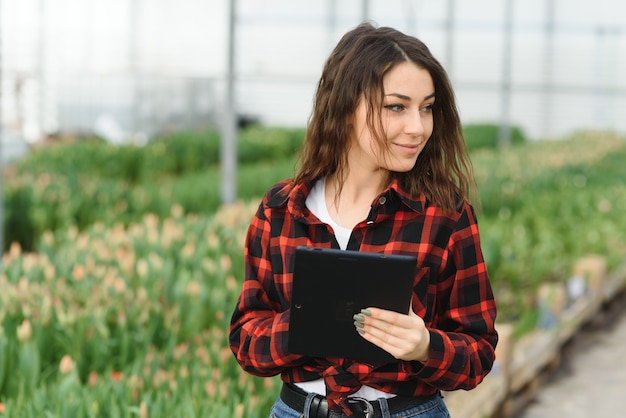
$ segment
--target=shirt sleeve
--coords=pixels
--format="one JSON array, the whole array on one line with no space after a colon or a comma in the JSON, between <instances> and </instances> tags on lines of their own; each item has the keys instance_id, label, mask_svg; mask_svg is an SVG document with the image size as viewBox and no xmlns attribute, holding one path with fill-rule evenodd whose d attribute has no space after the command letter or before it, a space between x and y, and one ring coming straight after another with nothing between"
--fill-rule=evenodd
<instances>
[{"instance_id":1,"label":"shirt sleeve","mask_svg":"<svg viewBox=\"0 0 626 418\"><path fill-rule=\"evenodd\" d=\"M231 319L229 341L231 349L241 367L249 373L259 376L273 376L288 368L303 362L303 356L289 353L287 349L287 341L290 309L284 309L285 303L281 303L274 286L272 265L270 254L270 222L265 210L269 210L262 202L249 227L244 250L245 270L245 277L241 293Z\"/></svg>"},{"instance_id":2,"label":"shirt sleeve","mask_svg":"<svg viewBox=\"0 0 626 418\"><path fill-rule=\"evenodd\" d=\"M495 301L481 249L477 223L472 207L466 203L448 245L447 258L442 274L438 282L437 310L439 318L435 327L429 329L431 340L430 344L429 359L424 363L411 362L405 366L418 378L436 388L447 391L461 389L470 390L477 386L490 371L495 359L495 349L498 338L495 328L496 308Z\"/></svg>"}]
</instances>

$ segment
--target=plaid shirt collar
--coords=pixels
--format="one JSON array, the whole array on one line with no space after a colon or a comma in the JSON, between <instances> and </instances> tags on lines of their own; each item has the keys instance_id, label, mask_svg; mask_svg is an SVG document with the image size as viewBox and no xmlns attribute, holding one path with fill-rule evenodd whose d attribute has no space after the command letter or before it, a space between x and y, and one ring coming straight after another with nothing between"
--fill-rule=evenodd
<instances>
[{"instance_id":1,"label":"plaid shirt collar","mask_svg":"<svg viewBox=\"0 0 626 418\"><path fill-rule=\"evenodd\" d=\"M268 202L268 207L273 208L278 208L287 204L287 210L295 219L307 222L312 223L310 211L306 208L305 201L316 182L310 181L294 185L292 188L292 182L286 182L281 190L272 197ZM396 212L402 204L414 211L419 213L423 212L427 204L425 197L421 193L417 198L413 198L404 188L398 179L394 179L388 187L378 195L373 204L380 209L379 216L390 215Z\"/></svg>"}]
</instances>

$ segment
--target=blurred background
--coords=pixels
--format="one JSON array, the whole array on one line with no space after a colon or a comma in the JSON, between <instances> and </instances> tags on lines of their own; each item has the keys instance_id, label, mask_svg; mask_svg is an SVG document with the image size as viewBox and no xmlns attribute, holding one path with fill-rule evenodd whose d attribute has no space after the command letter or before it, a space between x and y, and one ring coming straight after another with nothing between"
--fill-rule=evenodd
<instances>
[{"instance_id":1,"label":"blurred background","mask_svg":"<svg viewBox=\"0 0 626 418\"><path fill-rule=\"evenodd\" d=\"M231 21L228 0L33 0L5 1L1 3L0 31L2 128L5 159L24 152L28 145L49 136L93 132L115 142L144 141L160 133L178 129L202 129L218 123L225 110L229 59L228 34L232 22L234 35L233 50L234 105L240 121L286 126L304 126L309 115L314 88L325 59L341 35L365 19L397 28L422 39L447 68L456 90L464 123L499 121L520 126L531 139L554 138L581 128L626 132L626 6L620 0L525 0L450 0L434 2L415 0L326 0L317 2L278 0L235 0Z\"/></svg>"},{"instance_id":2,"label":"blurred background","mask_svg":"<svg viewBox=\"0 0 626 418\"><path fill-rule=\"evenodd\" d=\"M423 40L448 70L456 95L478 188L481 245L498 305L498 329L501 335L495 368L476 391L445 394L454 417L512 417L533 399L545 377L559 365L563 348L578 337L609 350L573 363L591 366L580 385L562 385L560 401L548 399L541 404L557 409L529 416L587 417L597 413L600 396L605 416L619 416L625 384L623 334L589 338L581 331L591 321L626 328L626 3L620 0L111 0L0 0L0 249L0 417L57 416L260 418L271 407L280 389L280 379L256 378L242 371L228 347L227 328L244 276L243 248L247 229L261 196L278 181L292 176L324 60L344 33L365 20L404 31Z\"/></svg>"}]
</instances>

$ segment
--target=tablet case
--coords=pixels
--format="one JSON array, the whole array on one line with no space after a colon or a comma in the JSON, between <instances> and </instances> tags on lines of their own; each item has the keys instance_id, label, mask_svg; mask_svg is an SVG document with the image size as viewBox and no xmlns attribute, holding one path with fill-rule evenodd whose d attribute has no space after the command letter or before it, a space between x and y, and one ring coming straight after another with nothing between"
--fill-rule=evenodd
<instances>
[{"instance_id":1,"label":"tablet case","mask_svg":"<svg viewBox=\"0 0 626 418\"><path fill-rule=\"evenodd\" d=\"M415 257L404 255L393 255L300 246L295 249L295 260L289 329L288 346L289 352L318 357L339 357L372 362L393 362L397 360L387 352L366 340L357 333L352 316L367 307L376 307L408 314L417 261Z\"/></svg>"}]
</instances>

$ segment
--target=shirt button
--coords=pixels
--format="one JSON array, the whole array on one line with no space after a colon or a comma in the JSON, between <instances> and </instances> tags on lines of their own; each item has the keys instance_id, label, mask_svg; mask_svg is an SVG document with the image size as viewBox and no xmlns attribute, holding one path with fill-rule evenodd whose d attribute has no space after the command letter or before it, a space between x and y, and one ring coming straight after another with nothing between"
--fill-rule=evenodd
<instances>
[{"instance_id":1,"label":"shirt button","mask_svg":"<svg viewBox=\"0 0 626 418\"><path fill-rule=\"evenodd\" d=\"M386 198L387 197L383 196L379 198L379 203L380 205L384 205L386 202Z\"/></svg>"}]
</instances>

